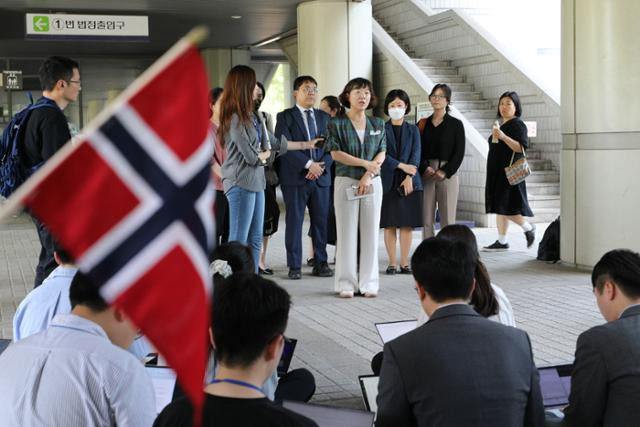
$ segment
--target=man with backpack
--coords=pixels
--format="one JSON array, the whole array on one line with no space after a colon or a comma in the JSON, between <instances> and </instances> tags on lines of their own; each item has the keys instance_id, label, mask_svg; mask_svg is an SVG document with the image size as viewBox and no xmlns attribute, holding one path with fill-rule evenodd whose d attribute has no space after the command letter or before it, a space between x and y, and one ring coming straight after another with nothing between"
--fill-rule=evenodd
<instances>
[{"instance_id":1,"label":"man with backpack","mask_svg":"<svg viewBox=\"0 0 640 427\"><path fill-rule=\"evenodd\" d=\"M19 140L19 162L23 169L29 174L33 173L58 151L61 147L71 139L68 123L63 111L69 103L77 100L81 87L79 68L78 62L68 58L53 56L46 59L42 64L39 70L39 74L43 96L33 105L24 125L23 139ZM32 215L41 245L41 249L35 277L34 287L39 286L42 282L57 266L53 256L54 251L53 238L45 225Z\"/></svg>"}]
</instances>

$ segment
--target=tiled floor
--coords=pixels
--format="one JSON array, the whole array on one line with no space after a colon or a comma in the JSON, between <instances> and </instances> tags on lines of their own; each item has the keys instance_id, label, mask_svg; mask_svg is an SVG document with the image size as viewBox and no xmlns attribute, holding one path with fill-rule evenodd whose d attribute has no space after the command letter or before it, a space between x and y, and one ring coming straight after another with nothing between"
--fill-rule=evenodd
<instances>
[{"instance_id":1,"label":"tiled floor","mask_svg":"<svg viewBox=\"0 0 640 427\"><path fill-rule=\"evenodd\" d=\"M362 407L357 375L370 373L369 362L372 356L383 348L374 327L374 322L416 318L419 309L411 276L400 275L388 276L382 273L379 297L375 299L355 298L349 301L336 298L332 292L334 279L321 279L310 276L310 268L303 268L303 281L286 280L286 256L284 246L284 223L281 223L279 232L271 239L268 257L270 265L276 272L274 278L293 295L294 305L291 314L287 335L299 339L292 367L306 367L314 373L318 386L315 401L353 407ZM535 247L526 250L522 233L517 227L512 227L510 234L511 251L503 253L483 253L482 257L489 270L493 282L504 289L513 306L517 325L530 334L537 364L542 365L572 361L577 335L592 326L603 322L592 295L588 272L580 271L558 264L548 264L535 260ZM17 305L32 286L35 262L39 246L33 226L26 217L16 217L8 223L0 225L0 337L8 338L12 336L11 320ZM491 244L495 239L495 229L475 229L479 245ZM379 258L381 272L387 267L387 256L380 238ZM420 242L420 233L414 232L414 247ZM537 233L541 237L545 227L540 225ZM332 247L329 251L332 259L334 251Z\"/></svg>"}]
</instances>

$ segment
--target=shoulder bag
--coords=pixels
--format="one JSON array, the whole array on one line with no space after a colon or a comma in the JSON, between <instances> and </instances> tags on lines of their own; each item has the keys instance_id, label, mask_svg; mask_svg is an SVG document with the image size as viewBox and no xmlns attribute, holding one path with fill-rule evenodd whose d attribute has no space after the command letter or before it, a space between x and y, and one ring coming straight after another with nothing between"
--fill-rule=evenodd
<instances>
[{"instance_id":1,"label":"shoulder bag","mask_svg":"<svg viewBox=\"0 0 640 427\"><path fill-rule=\"evenodd\" d=\"M524 147L522 147L523 157L514 162L515 152L514 150L512 156L509 166L505 167L505 171L506 177L510 185L513 186L517 185L522 182L531 174L531 170L528 163Z\"/></svg>"}]
</instances>

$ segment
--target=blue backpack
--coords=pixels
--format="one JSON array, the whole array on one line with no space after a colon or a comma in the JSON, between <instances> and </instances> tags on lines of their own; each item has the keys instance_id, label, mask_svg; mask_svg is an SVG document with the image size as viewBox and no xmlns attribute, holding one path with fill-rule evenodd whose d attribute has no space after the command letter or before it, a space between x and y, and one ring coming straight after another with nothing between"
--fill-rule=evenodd
<instances>
[{"instance_id":1,"label":"blue backpack","mask_svg":"<svg viewBox=\"0 0 640 427\"><path fill-rule=\"evenodd\" d=\"M14 115L3 131L0 141L0 195L7 198L33 173L41 166L41 163L31 167L26 167L22 163L22 159L21 152L24 139L24 131L31 112L36 109L44 107L58 108L54 101L44 98L34 104L30 92L29 97L31 104Z\"/></svg>"}]
</instances>

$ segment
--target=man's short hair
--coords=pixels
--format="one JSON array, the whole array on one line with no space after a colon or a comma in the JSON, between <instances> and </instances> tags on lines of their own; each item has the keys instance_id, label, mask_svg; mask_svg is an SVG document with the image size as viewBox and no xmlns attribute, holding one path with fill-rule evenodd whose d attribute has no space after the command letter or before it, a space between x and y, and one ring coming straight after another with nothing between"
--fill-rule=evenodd
<instances>
[{"instance_id":1,"label":"man's short hair","mask_svg":"<svg viewBox=\"0 0 640 427\"><path fill-rule=\"evenodd\" d=\"M439 302L451 299L464 299L469 297L472 289L477 258L470 246L462 242L455 242L442 239L430 238L423 241L414 252L411 259L411 266L415 280L431 297L434 301Z\"/></svg>"},{"instance_id":2,"label":"man's short hair","mask_svg":"<svg viewBox=\"0 0 640 427\"><path fill-rule=\"evenodd\" d=\"M42 91L48 91L53 90L57 82L61 80L68 82L72 79L74 68L79 69L79 64L75 61L69 58L58 56L51 56L42 63L39 70L39 75Z\"/></svg>"},{"instance_id":3,"label":"man's short hair","mask_svg":"<svg viewBox=\"0 0 640 427\"><path fill-rule=\"evenodd\" d=\"M617 249L608 252L597 262L593 269L591 277L593 287L598 289L601 293L606 280L611 280L619 287L623 294L629 298L634 299L640 298L640 254L627 249Z\"/></svg>"},{"instance_id":4,"label":"man's short hair","mask_svg":"<svg viewBox=\"0 0 640 427\"><path fill-rule=\"evenodd\" d=\"M96 312L100 312L107 309L108 305L99 293L99 289L92 281L89 276L79 271L77 271L72 280L70 285L69 296L72 309L77 305L85 306Z\"/></svg>"},{"instance_id":5,"label":"man's short hair","mask_svg":"<svg viewBox=\"0 0 640 427\"><path fill-rule=\"evenodd\" d=\"M217 285L213 295L212 314L212 327L217 359L229 367L247 367L257 360L271 341L285 332L291 302L289 294L274 282L252 273L235 273Z\"/></svg>"},{"instance_id":6,"label":"man's short hair","mask_svg":"<svg viewBox=\"0 0 640 427\"><path fill-rule=\"evenodd\" d=\"M302 76L298 76L294 81L293 85L293 89L294 91L299 89L304 83L309 82L314 83L317 87L317 82L312 76L308 75L304 75Z\"/></svg>"},{"instance_id":7,"label":"man's short hair","mask_svg":"<svg viewBox=\"0 0 640 427\"><path fill-rule=\"evenodd\" d=\"M60 260L63 264L73 264L74 262L73 257L59 244L57 240L53 239L53 247L54 251L58 256Z\"/></svg>"}]
</instances>

